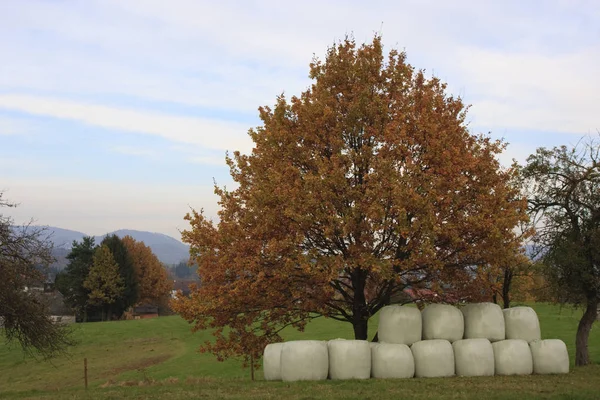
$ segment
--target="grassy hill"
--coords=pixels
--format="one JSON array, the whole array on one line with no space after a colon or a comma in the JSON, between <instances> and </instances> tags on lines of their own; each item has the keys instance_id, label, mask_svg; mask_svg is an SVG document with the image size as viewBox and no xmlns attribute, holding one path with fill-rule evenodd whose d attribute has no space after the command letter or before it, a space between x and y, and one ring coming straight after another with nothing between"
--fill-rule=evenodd
<instances>
[{"instance_id":1,"label":"grassy hill","mask_svg":"<svg viewBox=\"0 0 600 400\"><path fill-rule=\"evenodd\" d=\"M79 342L67 355L49 363L24 357L19 348L0 343L0 398L173 398L291 398L397 398L405 396L412 398L530 398L558 396L562 398L598 398L600 394L600 366L577 368L567 376L549 376L384 380L337 382L303 382L291 384L278 382L250 382L248 369L243 369L236 359L218 363L212 355L197 353L197 347L212 335L208 332L191 333L189 325L177 316L156 319L83 324L74 325L74 333ZM580 312L537 303L535 308L540 318L543 338L558 338L566 341L573 364L575 334ZM303 333L290 329L284 332L285 340L302 339L352 338L351 325L321 318L311 323ZM591 332L590 345L591 358L595 363L600 364L600 329L597 323ZM87 393L83 390L83 358L88 358L88 372L90 388ZM376 331L377 321L375 317L370 325L371 336ZM262 373L258 371L255 378L262 381Z\"/></svg>"}]
</instances>

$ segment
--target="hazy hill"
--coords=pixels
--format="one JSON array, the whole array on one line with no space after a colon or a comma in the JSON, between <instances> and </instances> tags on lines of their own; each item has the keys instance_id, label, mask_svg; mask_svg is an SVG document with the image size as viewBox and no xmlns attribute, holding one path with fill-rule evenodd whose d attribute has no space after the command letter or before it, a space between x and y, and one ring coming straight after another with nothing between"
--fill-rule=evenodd
<instances>
[{"instance_id":1,"label":"hazy hill","mask_svg":"<svg viewBox=\"0 0 600 400\"><path fill-rule=\"evenodd\" d=\"M102 235L94 237L97 244L107 235L115 234L120 237L129 235L138 241L142 241L151 248L160 261L166 264L176 264L183 260L187 260L189 256L189 247L181 242L174 238L163 234L144 231L122 229ZM31 227L34 228L44 228L47 233L48 238L54 243L55 248L54 252L56 258L60 261L64 260L65 255L71 247L73 241L81 241L83 237L88 235L82 232L47 226L49 227ZM59 269L64 262L58 262Z\"/></svg>"},{"instance_id":2,"label":"hazy hill","mask_svg":"<svg viewBox=\"0 0 600 400\"><path fill-rule=\"evenodd\" d=\"M100 243L105 236L115 234L120 237L129 236L133 237L135 240L144 242L148 246L149 246L159 259L162 262L166 264L176 264L189 257L189 247L178 240L167 235L145 231L141 231L122 229L100 236L96 236L95 239L96 243Z\"/></svg>"},{"instance_id":3,"label":"hazy hill","mask_svg":"<svg viewBox=\"0 0 600 400\"><path fill-rule=\"evenodd\" d=\"M41 228L45 230L45 235L53 242L55 247L70 249L74 240L80 242L84 236L88 236L86 234L81 232L65 229L54 227L31 227L34 228Z\"/></svg>"}]
</instances>

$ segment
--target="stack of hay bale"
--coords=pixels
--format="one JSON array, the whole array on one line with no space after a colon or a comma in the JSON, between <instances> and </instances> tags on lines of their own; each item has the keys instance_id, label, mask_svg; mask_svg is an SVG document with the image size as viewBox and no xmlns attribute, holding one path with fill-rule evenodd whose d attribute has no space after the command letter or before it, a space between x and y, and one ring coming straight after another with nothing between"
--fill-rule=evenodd
<instances>
[{"instance_id":1,"label":"stack of hay bale","mask_svg":"<svg viewBox=\"0 0 600 400\"><path fill-rule=\"evenodd\" d=\"M569 373L569 361L567 349L562 340L554 339L541 340L539 320L534 310L529 307L516 307L503 310L494 303L478 303L464 306L460 309L450 305L434 304L428 306L421 313L417 308L394 305L381 309L378 335L380 342L372 343L363 340L297 341L270 344L265 348L263 360L264 376L266 380L298 381L302 380L392 378L507 375L546 374Z\"/></svg>"}]
</instances>

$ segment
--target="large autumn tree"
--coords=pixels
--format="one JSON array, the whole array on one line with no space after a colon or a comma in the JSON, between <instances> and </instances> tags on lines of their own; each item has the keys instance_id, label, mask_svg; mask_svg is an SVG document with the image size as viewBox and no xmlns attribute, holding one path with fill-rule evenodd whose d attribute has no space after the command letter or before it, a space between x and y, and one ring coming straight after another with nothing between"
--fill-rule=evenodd
<instances>
[{"instance_id":1,"label":"large autumn tree","mask_svg":"<svg viewBox=\"0 0 600 400\"><path fill-rule=\"evenodd\" d=\"M239 354L259 356L266 342L282 340L277 333L288 324L301 329L308 320L321 315L352 323L356 339L367 339L369 318L406 287L424 285L438 291L467 286L474 276L473 268L491 265L518 251L519 245L512 228L526 218L526 205L519 197L519 190L510 184L516 171L501 168L497 159L505 144L468 132L465 106L460 99L446 94L446 85L407 64L405 54L392 49L385 57L380 36L359 47L349 38L329 49L324 62L316 59L310 64L311 87L297 97L278 97L274 107L259 107L262 125L248 132L255 145L249 156L235 152L227 161L237 188L231 191L215 186L221 208L218 224L196 211L187 216L192 228L183 233L183 240L191 245L191 256L197 264L203 284L187 298L178 298L173 307L197 329L215 327L216 342L203 345L220 358Z\"/></svg>"},{"instance_id":2,"label":"large autumn tree","mask_svg":"<svg viewBox=\"0 0 600 400\"><path fill-rule=\"evenodd\" d=\"M535 242L541 251L545 275L558 302L582 306L585 310L579 323L576 336L576 348L575 361L576 365L585 365L589 363L588 340L592 326L597 317L597 312L600 301L600 141L588 139L571 148L566 146L556 147L552 149L541 148L528 158L522 174L529 189L529 200L532 219L538 222Z\"/></svg>"},{"instance_id":3,"label":"large autumn tree","mask_svg":"<svg viewBox=\"0 0 600 400\"><path fill-rule=\"evenodd\" d=\"M138 296L137 303L146 303L144 302L158 303L168 296L172 287L172 283L168 278L167 272L164 266L150 248L140 241L137 241L130 236L126 236L121 239L132 261L134 268L135 276L138 286Z\"/></svg>"}]
</instances>

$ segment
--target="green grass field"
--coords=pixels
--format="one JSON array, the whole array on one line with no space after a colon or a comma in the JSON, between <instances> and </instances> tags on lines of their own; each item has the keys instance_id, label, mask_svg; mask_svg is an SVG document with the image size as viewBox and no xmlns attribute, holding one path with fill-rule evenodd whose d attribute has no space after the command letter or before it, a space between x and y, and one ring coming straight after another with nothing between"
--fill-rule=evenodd
<instances>
[{"instance_id":1,"label":"green grass field","mask_svg":"<svg viewBox=\"0 0 600 400\"><path fill-rule=\"evenodd\" d=\"M250 381L250 372L234 359L218 363L212 355L197 353L200 343L211 337L209 332L191 333L189 325L177 316L145 320L79 324L74 326L74 334L80 344L70 350L68 356L45 362L25 357L18 347L0 343L0 399L24 398L71 399L167 398L172 399L205 398L261 398L315 399L353 398L357 399L378 398L454 398L458 399L577 398L600 399L600 365L572 369L571 374L559 376L538 376L391 380L303 382L291 383L262 381L262 372L257 370L255 382ZM543 338L559 338L566 342L573 364L575 333L581 312L544 304L535 304L540 320ZM291 329L284 332L285 340L352 338L351 325L321 318L311 323L303 334ZM600 364L600 328L596 322L590 337L589 347L593 363ZM83 390L83 358L88 360L89 391ZM370 322L370 337L376 330L377 318Z\"/></svg>"}]
</instances>

